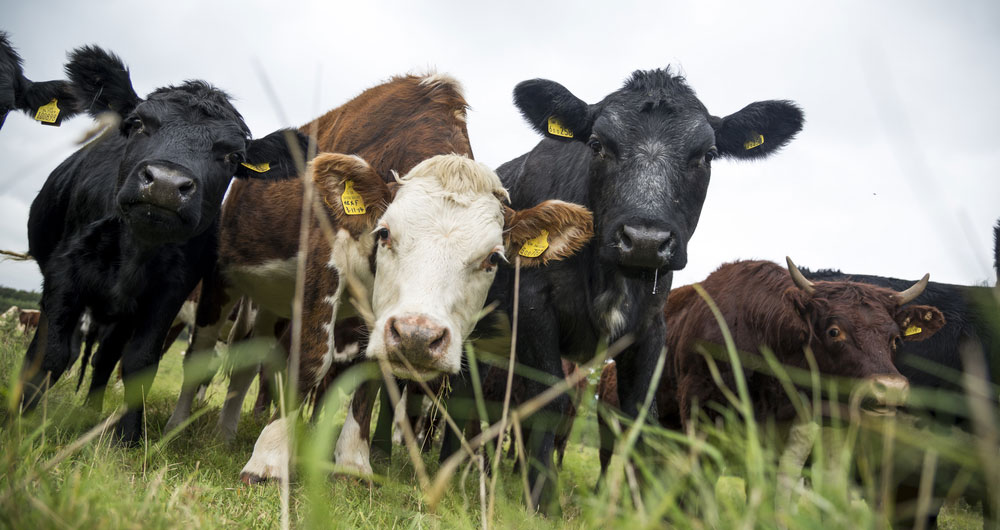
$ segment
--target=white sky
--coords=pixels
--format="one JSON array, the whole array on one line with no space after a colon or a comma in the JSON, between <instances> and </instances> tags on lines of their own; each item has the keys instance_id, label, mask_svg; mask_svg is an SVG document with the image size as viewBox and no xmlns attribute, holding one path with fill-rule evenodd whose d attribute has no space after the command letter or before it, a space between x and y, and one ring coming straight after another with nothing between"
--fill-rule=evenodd
<instances>
[{"instance_id":1,"label":"white sky","mask_svg":"<svg viewBox=\"0 0 1000 530\"><path fill-rule=\"evenodd\" d=\"M231 93L257 138L281 126L298 126L395 74L436 69L461 79L471 106L469 129L476 158L494 167L529 150L539 140L511 104L511 90L517 82L539 76L558 81L588 103L618 88L634 69L679 66L710 112L725 116L758 99L792 99L804 107L807 123L797 139L772 159L753 163L717 162L701 221L690 245L688 267L675 275L675 286L700 280L723 262L739 258L765 258L781 262L787 253L804 266L913 278L930 271L933 280L969 284L992 280L992 227L1000 215L1000 129L993 124L1000 115L1000 3L993 1L950 3L921 1L849 2L581 2L507 1L477 6L472 2L286 2L240 1L101 2L0 0L0 23L24 57L27 77L39 80L61 77L66 51L83 44L97 44L119 53L130 67L135 88L141 96L160 86L200 77ZM43 127L22 114L10 114L0 136L0 249L27 250L27 208L49 173L74 150L73 142L90 121L84 116L57 128ZM40 290L41 277L35 264L0 263L0 285ZM270 100L263 78L272 85L281 109ZM49 28L49 13L58 13L58 29Z\"/></svg>"}]
</instances>

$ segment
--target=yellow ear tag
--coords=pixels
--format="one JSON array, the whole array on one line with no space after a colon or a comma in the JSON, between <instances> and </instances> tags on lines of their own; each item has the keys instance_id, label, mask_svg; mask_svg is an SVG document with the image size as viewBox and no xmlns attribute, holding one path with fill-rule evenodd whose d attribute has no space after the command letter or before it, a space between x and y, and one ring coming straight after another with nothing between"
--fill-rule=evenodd
<instances>
[{"instance_id":1,"label":"yellow ear tag","mask_svg":"<svg viewBox=\"0 0 1000 530\"><path fill-rule=\"evenodd\" d=\"M548 117L548 123L547 130L549 134L567 138L573 138L573 131L567 128L553 116Z\"/></svg>"},{"instance_id":2,"label":"yellow ear tag","mask_svg":"<svg viewBox=\"0 0 1000 530\"><path fill-rule=\"evenodd\" d=\"M549 244L547 238L549 231L542 229L540 235L525 242L518 253L521 256L534 258L539 256L548 248Z\"/></svg>"},{"instance_id":3,"label":"yellow ear tag","mask_svg":"<svg viewBox=\"0 0 1000 530\"><path fill-rule=\"evenodd\" d=\"M264 173L270 170L270 165L266 162L258 164L251 164L246 162L242 162L241 165L255 172L260 173Z\"/></svg>"},{"instance_id":4,"label":"yellow ear tag","mask_svg":"<svg viewBox=\"0 0 1000 530\"><path fill-rule=\"evenodd\" d=\"M59 107L57 105L57 99L53 98L50 102L38 108L36 113L34 119L45 124L55 124L58 118L60 111Z\"/></svg>"},{"instance_id":5,"label":"yellow ear tag","mask_svg":"<svg viewBox=\"0 0 1000 530\"><path fill-rule=\"evenodd\" d=\"M918 327L914 325L907 328L904 333L904 336L910 336L914 335L919 334L922 332L922 328Z\"/></svg>"},{"instance_id":6,"label":"yellow ear tag","mask_svg":"<svg viewBox=\"0 0 1000 530\"><path fill-rule=\"evenodd\" d=\"M757 134L756 138L753 138L744 143L745 150L749 150L758 147L764 143L764 138L762 134Z\"/></svg>"},{"instance_id":7,"label":"yellow ear tag","mask_svg":"<svg viewBox=\"0 0 1000 530\"><path fill-rule=\"evenodd\" d=\"M345 189L341 196L342 205L344 210L347 215L360 215L366 213L366 208L362 196L354 190L354 184L352 180L347 180L345 183Z\"/></svg>"}]
</instances>

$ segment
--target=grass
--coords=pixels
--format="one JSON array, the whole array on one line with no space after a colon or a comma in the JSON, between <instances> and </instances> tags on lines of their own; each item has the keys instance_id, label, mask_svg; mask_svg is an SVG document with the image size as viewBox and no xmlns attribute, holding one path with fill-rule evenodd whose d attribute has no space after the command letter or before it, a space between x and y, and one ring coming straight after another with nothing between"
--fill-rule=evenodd
<instances>
[{"instance_id":1,"label":"grass","mask_svg":"<svg viewBox=\"0 0 1000 530\"><path fill-rule=\"evenodd\" d=\"M683 528L876 528L885 520L879 501L879 451L886 449L919 465L928 449L933 449L941 466L965 458L968 470L978 465L969 438L914 428L904 421L892 422L892 444L883 435L887 422L819 428L801 479L781 483L782 427L745 421L734 408L724 412L722 421L700 424L696 433L684 434L651 427L642 427L653 456L636 456L636 479L646 485L640 498L629 488L623 459L616 456L604 486L595 492L599 469L594 401L582 406L560 476L562 515L545 518L525 510L520 478L505 459L501 465L494 515L488 525L497 528L604 528L668 526ZM281 525L281 503L278 485L246 487L237 478L265 421L249 414L256 390L248 396L235 442L220 442L213 433L225 386L217 378L207 395L207 408L181 435L165 439L161 430L172 410L182 378L180 343L163 358L146 407L147 435L142 447L127 449L117 447L104 432L65 457L65 450L103 420L123 399L120 381L109 386L103 416L83 406L83 395L74 392L77 367L60 379L36 412L21 416L5 405L0 415L0 526L12 528L275 528ZM299 430L296 475L290 489L289 512L293 527L460 528L483 526L479 470L461 465L435 510L429 508L404 447L394 447L393 466L378 468L375 483L329 474L334 436L343 420L346 392L336 391L324 419ZM7 324L0 325L0 399L8 405L28 339ZM962 485L978 481L974 473L952 479L953 496L938 522L941 528L982 528L981 508L961 502ZM422 457L432 480L439 468L434 451ZM870 469L856 474L853 464L864 455ZM896 464L896 477L907 472Z\"/></svg>"}]
</instances>

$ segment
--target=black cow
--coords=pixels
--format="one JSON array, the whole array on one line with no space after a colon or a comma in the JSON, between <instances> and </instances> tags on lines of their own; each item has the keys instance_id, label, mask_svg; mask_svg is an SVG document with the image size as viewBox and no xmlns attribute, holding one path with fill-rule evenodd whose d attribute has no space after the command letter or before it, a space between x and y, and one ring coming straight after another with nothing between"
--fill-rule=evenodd
<instances>
[{"instance_id":1,"label":"black cow","mask_svg":"<svg viewBox=\"0 0 1000 530\"><path fill-rule=\"evenodd\" d=\"M133 90L128 70L116 55L89 45L72 51L66 70L77 99L88 102L91 115L110 110L122 116L120 134L111 134L71 155L54 170L31 206L28 224L30 252L43 271L42 322L29 347L21 379L25 382L23 404L30 409L67 368L73 331L84 308L89 308L94 319L105 328L97 356L121 357L127 412L115 429L122 442L133 443L141 436L143 395L149 389L166 333L188 294L216 263L219 209L231 177L267 178L292 166L295 153L306 140L294 131L281 131L259 140L251 140L249 130L225 93L200 80L157 89L143 100ZM263 171L263 161L272 169L259 173L241 164L247 163Z\"/></svg>"},{"instance_id":2,"label":"black cow","mask_svg":"<svg viewBox=\"0 0 1000 530\"><path fill-rule=\"evenodd\" d=\"M0 127L1 129L10 110L22 111L44 124L59 125L63 119L69 118L77 113L77 106L66 81L58 80L39 82L33 82L24 76L23 61L11 44L7 33L0 31ZM45 107L40 114L38 110Z\"/></svg>"},{"instance_id":3,"label":"black cow","mask_svg":"<svg viewBox=\"0 0 1000 530\"><path fill-rule=\"evenodd\" d=\"M539 79L522 82L514 90L515 103L531 125L546 137L531 151L497 168L514 207L525 207L550 198L583 204L594 212L595 237L579 254L544 268L522 271L517 361L561 380L561 356L582 364L592 358L601 336L612 342L631 334L634 342L618 356L620 408L634 418L649 387L654 368L664 344L665 328L661 311L671 286L672 272L687 265L686 245L696 227L709 183L712 160L717 157L751 160L767 157L791 140L802 128L803 112L789 101L758 101L723 119L710 114L684 79L667 69L634 72L624 86L594 105L585 103L556 82ZM557 497L551 484L555 423L541 414L530 428L531 501L545 510ZM513 275L506 270L495 281L492 292L502 300L508 314L513 314ZM551 413L562 414L569 408L569 397L564 395L548 405ZM544 383L528 381L529 397L544 391Z\"/></svg>"}]
</instances>

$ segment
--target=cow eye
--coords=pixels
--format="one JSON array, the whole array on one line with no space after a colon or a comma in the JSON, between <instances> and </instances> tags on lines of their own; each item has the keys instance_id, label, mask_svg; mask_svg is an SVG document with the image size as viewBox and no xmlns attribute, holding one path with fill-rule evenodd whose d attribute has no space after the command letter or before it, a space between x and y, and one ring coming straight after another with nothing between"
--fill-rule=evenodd
<instances>
[{"instance_id":1,"label":"cow eye","mask_svg":"<svg viewBox=\"0 0 1000 530\"><path fill-rule=\"evenodd\" d=\"M603 152L603 146L599 139L595 137L591 137L587 142L587 146L592 150L595 155L601 155Z\"/></svg>"},{"instance_id":2,"label":"cow eye","mask_svg":"<svg viewBox=\"0 0 1000 530\"><path fill-rule=\"evenodd\" d=\"M144 133L145 131L145 127L142 120L137 116L131 116L123 122L122 126L126 135L131 136L135 134Z\"/></svg>"},{"instance_id":3,"label":"cow eye","mask_svg":"<svg viewBox=\"0 0 1000 530\"><path fill-rule=\"evenodd\" d=\"M378 228L375 233L376 241L384 245L388 246L390 243L390 232L388 228L384 226Z\"/></svg>"},{"instance_id":4,"label":"cow eye","mask_svg":"<svg viewBox=\"0 0 1000 530\"><path fill-rule=\"evenodd\" d=\"M231 165L235 165L239 164L244 161L244 155L240 152L233 152L225 156L225 162Z\"/></svg>"},{"instance_id":5,"label":"cow eye","mask_svg":"<svg viewBox=\"0 0 1000 530\"><path fill-rule=\"evenodd\" d=\"M838 326L834 325L827 329L827 334L829 338L836 339L841 337L843 333L841 329Z\"/></svg>"},{"instance_id":6,"label":"cow eye","mask_svg":"<svg viewBox=\"0 0 1000 530\"><path fill-rule=\"evenodd\" d=\"M704 158L707 163L709 163L713 160L718 156L718 150L714 145L705 153Z\"/></svg>"},{"instance_id":7,"label":"cow eye","mask_svg":"<svg viewBox=\"0 0 1000 530\"><path fill-rule=\"evenodd\" d=\"M487 272L491 272L502 262L508 262L508 261L504 254L500 250L496 250L485 258L480 267Z\"/></svg>"}]
</instances>

